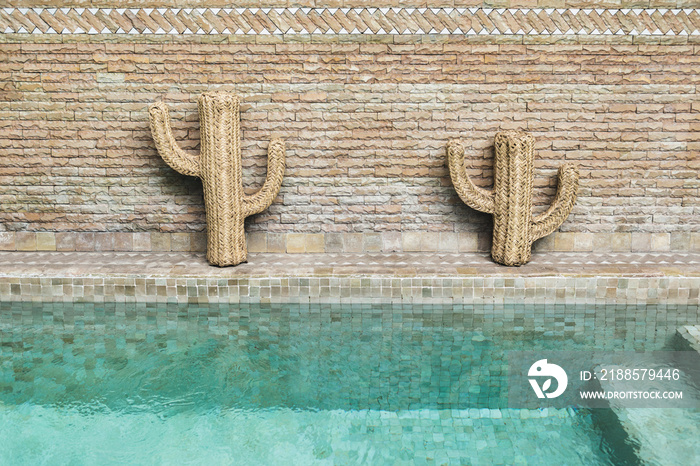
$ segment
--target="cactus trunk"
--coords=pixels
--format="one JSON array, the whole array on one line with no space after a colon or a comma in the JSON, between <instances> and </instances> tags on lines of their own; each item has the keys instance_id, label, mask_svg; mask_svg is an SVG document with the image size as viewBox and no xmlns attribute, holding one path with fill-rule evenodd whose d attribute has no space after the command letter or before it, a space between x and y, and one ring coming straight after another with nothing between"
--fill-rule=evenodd
<instances>
[{"instance_id":1,"label":"cactus trunk","mask_svg":"<svg viewBox=\"0 0 700 466\"><path fill-rule=\"evenodd\" d=\"M202 94L198 101L200 118L201 152L198 157L187 154L178 147L172 135L167 108L163 103L152 104L149 111L152 133L159 153L168 164L180 173L197 176L202 179L207 223L207 260L212 264L220 266L236 265L247 260L247 250L245 237L244 222L247 216L260 212L269 206L280 188L284 170L284 143L278 139L271 141L268 150L268 170L265 184L255 195L249 196L244 193L242 181L239 111L239 98L232 94L212 92Z\"/></svg>"},{"instance_id":2,"label":"cactus trunk","mask_svg":"<svg viewBox=\"0 0 700 466\"><path fill-rule=\"evenodd\" d=\"M238 264L247 260L247 250L245 241L244 224L245 217L241 200L244 194L242 185L239 117L239 100L233 96L224 94L203 94L198 103L200 118L201 150L200 156L201 164L200 177L203 183L204 197L206 209L207 233L207 259L210 263L222 266Z\"/></svg>"},{"instance_id":3,"label":"cactus trunk","mask_svg":"<svg viewBox=\"0 0 700 466\"><path fill-rule=\"evenodd\" d=\"M500 132L496 137L495 152L494 195L495 199L492 256L495 261L507 265L519 265L529 262L531 255L531 224L532 198L534 176L533 165L534 158L533 141L531 137L517 139L504 137Z\"/></svg>"},{"instance_id":4,"label":"cactus trunk","mask_svg":"<svg viewBox=\"0 0 700 466\"><path fill-rule=\"evenodd\" d=\"M551 233L566 219L573 207L578 186L578 168L571 164L564 164L559 171L559 182L557 194L551 207L543 214L536 218L532 217L532 200L534 176L534 138L522 132L508 131L497 133L495 140L494 186L493 193L474 185L467 175L464 165L464 150L461 142L455 140L448 143L448 155L450 174L457 193L466 204L475 209L494 215L492 258L499 263L511 266L518 266L527 263L531 257L531 245L537 239Z\"/></svg>"}]
</instances>

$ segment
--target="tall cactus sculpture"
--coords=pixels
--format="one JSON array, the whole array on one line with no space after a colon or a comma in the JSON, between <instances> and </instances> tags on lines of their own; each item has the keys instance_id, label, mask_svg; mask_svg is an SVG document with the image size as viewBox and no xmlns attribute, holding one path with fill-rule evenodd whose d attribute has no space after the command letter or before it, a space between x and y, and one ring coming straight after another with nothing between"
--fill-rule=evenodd
<instances>
[{"instance_id":1,"label":"tall cactus sculpture","mask_svg":"<svg viewBox=\"0 0 700 466\"><path fill-rule=\"evenodd\" d=\"M559 227L572 210L578 190L578 168L574 164L566 163L559 168L557 193L553 203L545 213L533 218L532 211L532 200L534 173L534 138L526 133L514 131L498 132L495 138L495 152L494 183L492 192L475 186L466 173L464 162L464 149L460 140L451 140L448 145L448 160L451 179L460 198L468 205L474 209L494 215L493 242L491 254L495 262L510 266L520 266L530 261L532 242L549 234Z\"/></svg>"},{"instance_id":2,"label":"tall cactus sculpture","mask_svg":"<svg viewBox=\"0 0 700 466\"><path fill-rule=\"evenodd\" d=\"M261 212L271 204L280 189L285 169L285 145L281 139L273 139L268 146L268 163L266 179L261 189L253 195L245 195L242 184L240 130L239 118L240 112L240 101L237 95L221 92L205 92L197 99L200 119L201 151L198 156L186 153L178 146L173 136L167 106L161 102L153 103L149 109L150 126L157 150L165 162L181 174L200 177L203 183L207 226L207 259L211 264L221 266L236 265L247 260L247 251L244 227L245 217Z\"/></svg>"}]
</instances>

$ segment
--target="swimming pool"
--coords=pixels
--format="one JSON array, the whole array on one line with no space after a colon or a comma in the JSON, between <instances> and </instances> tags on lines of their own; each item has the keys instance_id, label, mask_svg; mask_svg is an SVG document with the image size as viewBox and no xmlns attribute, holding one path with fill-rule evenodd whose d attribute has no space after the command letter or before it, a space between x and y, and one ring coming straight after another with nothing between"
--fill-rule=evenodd
<instances>
[{"instance_id":1,"label":"swimming pool","mask_svg":"<svg viewBox=\"0 0 700 466\"><path fill-rule=\"evenodd\" d=\"M626 350L645 351L669 349L678 325L698 323L698 308L666 306L480 306L239 304L233 305L18 303L2 302L0 310L0 464L176 464L637 464L636 447L607 410L567 409L509 409L507 401L507 353L516 350Z\"/></svg>"}]
</instances>

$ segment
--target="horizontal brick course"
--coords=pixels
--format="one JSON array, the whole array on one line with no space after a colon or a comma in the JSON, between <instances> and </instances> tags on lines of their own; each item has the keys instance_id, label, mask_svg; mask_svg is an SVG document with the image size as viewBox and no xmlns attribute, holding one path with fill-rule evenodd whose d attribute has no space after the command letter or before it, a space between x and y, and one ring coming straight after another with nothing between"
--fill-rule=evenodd
<instances>
[{"instance_id":1,"label":"horizontal brick course","mask_svg":"<svg viewBox=\"0 0 700 466\"><path fill-rule=\"evenodd\" d=\"M322 233L270 233L262 231L253 231L246 234L249 252L298 254L304 253L443 252L457 252L468 253L489 251L491 246L491 233L485 232L392 231L347 233L334 232ZM98 251L185 252L206 250L206 234L202 232L187 233L141 232L0 232L0 251L40 251L77 252ZM536 253L555 252L700 252L700 233L683 231L670 233L604 233L558 232L537 241L533 246Z\"/></svg>"}]
</instances>

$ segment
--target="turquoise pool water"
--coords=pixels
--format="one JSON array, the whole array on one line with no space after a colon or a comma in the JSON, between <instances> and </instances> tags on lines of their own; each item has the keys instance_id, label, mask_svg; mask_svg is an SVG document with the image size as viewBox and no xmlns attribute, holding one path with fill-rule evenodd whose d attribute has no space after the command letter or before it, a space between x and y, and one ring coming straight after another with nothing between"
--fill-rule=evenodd
<instances>
[{"instance_id":1,"label":"turquoise pool water","mask_svg":"<svg viewBox=\"0 0 700 466\"><path fill-rule=\"evenodd\" d=\"M251 305L223 306L120 304L0 304L0 464L387 464L637 464L632 445L612 417L593 410L553 409L507 409L507 351L514 350L562 349L658 350L669 347L677 326L697 317L697 310L622 307L612 308L448 307Z\"/></svg>"}]
</instances>

